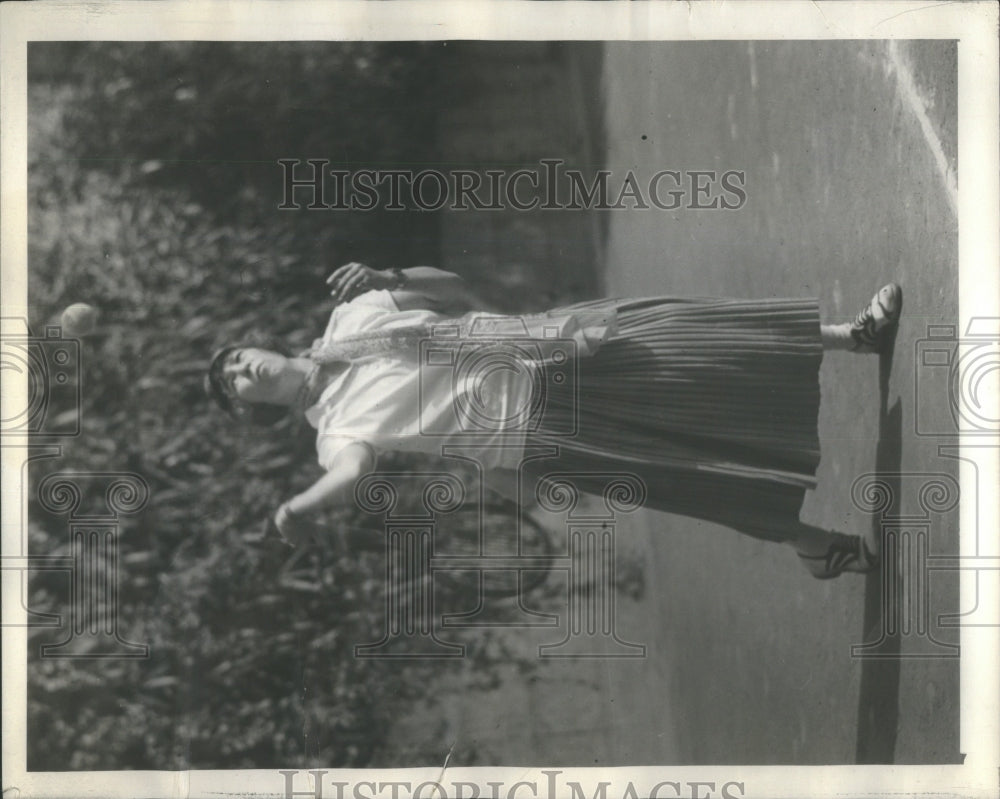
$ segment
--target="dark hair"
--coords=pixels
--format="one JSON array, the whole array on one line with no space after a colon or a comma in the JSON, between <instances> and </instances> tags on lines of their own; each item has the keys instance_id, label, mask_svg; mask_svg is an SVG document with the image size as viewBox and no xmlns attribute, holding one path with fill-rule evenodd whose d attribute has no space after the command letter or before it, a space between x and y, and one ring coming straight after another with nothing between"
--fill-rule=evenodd
<instances>
[{"instance_id":1,"label":"dark hair","mask_svg":"<svg viewBox=\"0 0 1000 799\"><path fill-rule=\"evenodd\" d=\"M223 369L227 358L234 352L244 349L266 349L288 357L291 355L281 343L268 339L266 340L250 340L237 344L223 347L214 353L204 380L205 391L218 407L234 420L261 426L273 426L286 416L289 409L285 406L267 403L248 403L240 400L232 392L223 375Z\"/></svg>"}]
</instances>

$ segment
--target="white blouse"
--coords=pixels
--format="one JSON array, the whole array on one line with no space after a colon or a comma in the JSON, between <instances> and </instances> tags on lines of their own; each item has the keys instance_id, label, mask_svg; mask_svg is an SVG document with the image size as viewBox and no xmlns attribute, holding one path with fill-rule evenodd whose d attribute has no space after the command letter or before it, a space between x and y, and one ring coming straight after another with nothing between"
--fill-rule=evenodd
<instances>
[{"instance_id":1,"label":"white blouse","mask_svg":"<svg viewBox=\"0 0 1000 799\"><path fill-rule=\"evenodd\" d=\"M334 378L304 415L317 430L317 448L319 464L329 470L337 453L350 443L363 442L378 452L390 450L440 454L443 445L472 445L484 468L516 468L522 456L526 432L521 420L532 404L535 366L527 362L496 361L495 368L458 369L448 353L435 353L432 344L423 349L425 363L419 365L417 357L395 354L354 362ZM389 291L369 291L334 309L321 341L326 344L360 332L431 323L445 318L431 310L399 310Z\"/></svg>"}]
</instances>

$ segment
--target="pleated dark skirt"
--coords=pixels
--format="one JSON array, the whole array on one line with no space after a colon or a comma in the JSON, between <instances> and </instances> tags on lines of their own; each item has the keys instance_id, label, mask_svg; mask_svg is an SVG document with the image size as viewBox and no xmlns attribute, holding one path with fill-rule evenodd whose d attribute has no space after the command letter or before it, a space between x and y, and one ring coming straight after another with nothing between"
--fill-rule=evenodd
<instances>
[{"instance_id":1,"label":"pleated dark skirt","mask_svg":"<svg viewBox=\"0 0 1000 799\"><path fill-rule=\"evenodd\" d=\"M645 482L648 507L719 523L761 539L780 542L794 536L805 490L814 487L818 456L819 369L822 355L816 300L742 300L645 298L581 303L560 310L616 308L619 331L592 356L578 359L574 390L550 394L541 425L528 443L558 445L560 456L529 463L529 472L536 478L555 471L577 473L576 482L583 491L595 491L601 480L585 473L629 472Z\"/></svg>"}]
</instances>

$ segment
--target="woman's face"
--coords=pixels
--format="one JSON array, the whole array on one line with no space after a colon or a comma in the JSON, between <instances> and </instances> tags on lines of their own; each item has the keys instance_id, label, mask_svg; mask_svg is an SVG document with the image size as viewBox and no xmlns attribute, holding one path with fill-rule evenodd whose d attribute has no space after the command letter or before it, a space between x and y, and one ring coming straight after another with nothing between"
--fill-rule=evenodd
<instances>
[{"instance_id":1,"label":"woman's face","mask_svg":"<svg viewBox=\"0 0 1000 799\"><path fill-rule=\"evenodd\" d=\"M241 400L252 403L268 403L281 404L288 394L289 381L294 373L287 358L277 353L268 350L253 348L236 349L226 357L222 369L223 376L233 394Z\"/></svg>"}]
</instances>

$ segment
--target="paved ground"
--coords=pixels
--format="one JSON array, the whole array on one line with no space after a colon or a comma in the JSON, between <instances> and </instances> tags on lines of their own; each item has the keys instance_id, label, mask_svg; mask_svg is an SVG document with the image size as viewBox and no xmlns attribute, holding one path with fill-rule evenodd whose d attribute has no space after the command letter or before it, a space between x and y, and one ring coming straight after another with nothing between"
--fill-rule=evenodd
<instances>
[{"instance_id":1,"label":"paved ground","mask_svg":"<svg viewBox=\"0 0 1000 799\"><path fill-rule=\"evenodd\" d=\"M883 43L845 43L697 44L641 49L610 45L604 62L609 169L745 169L748 202L740 211L617 212L608 219L607 289L610 294L665 293L736 296L817 296L828 320L851 317L877 286L892 278L905 286L906 316L881 398L889 413L881 413L878 359L834 354L823 361L820 488L807 499L803 517L814 524L860 533L871 527L871 518L850 502L854 479L873 472L957 472L955 462L937 457L937 442L915 436L914 347L929 325L957 320L957 224L942 163L955 169L955 52L949 43L927 43L894 52ZM958 664L956 660L852 661L850 645L878 639L880 580L848 577L823 585L804 575L791 552L691 521L650 514L643 520L656 587L658 630L671 661L671 717L677 720L680 759L686 762L848 762L855 760L926 762L958 760ZM957 512L930 518L930 549L942 553L957 552ZM944 579L930 587L933 612L957 611L957 581ZM914 493L922 476L896 480L904 514L921 512ZM904 654L928 643L912 637L899 642ZM944 404L946 395L923 391L919 399ZM955 630L936 630L938 641L956 642Z\"/></svg>"}]
</instances>

